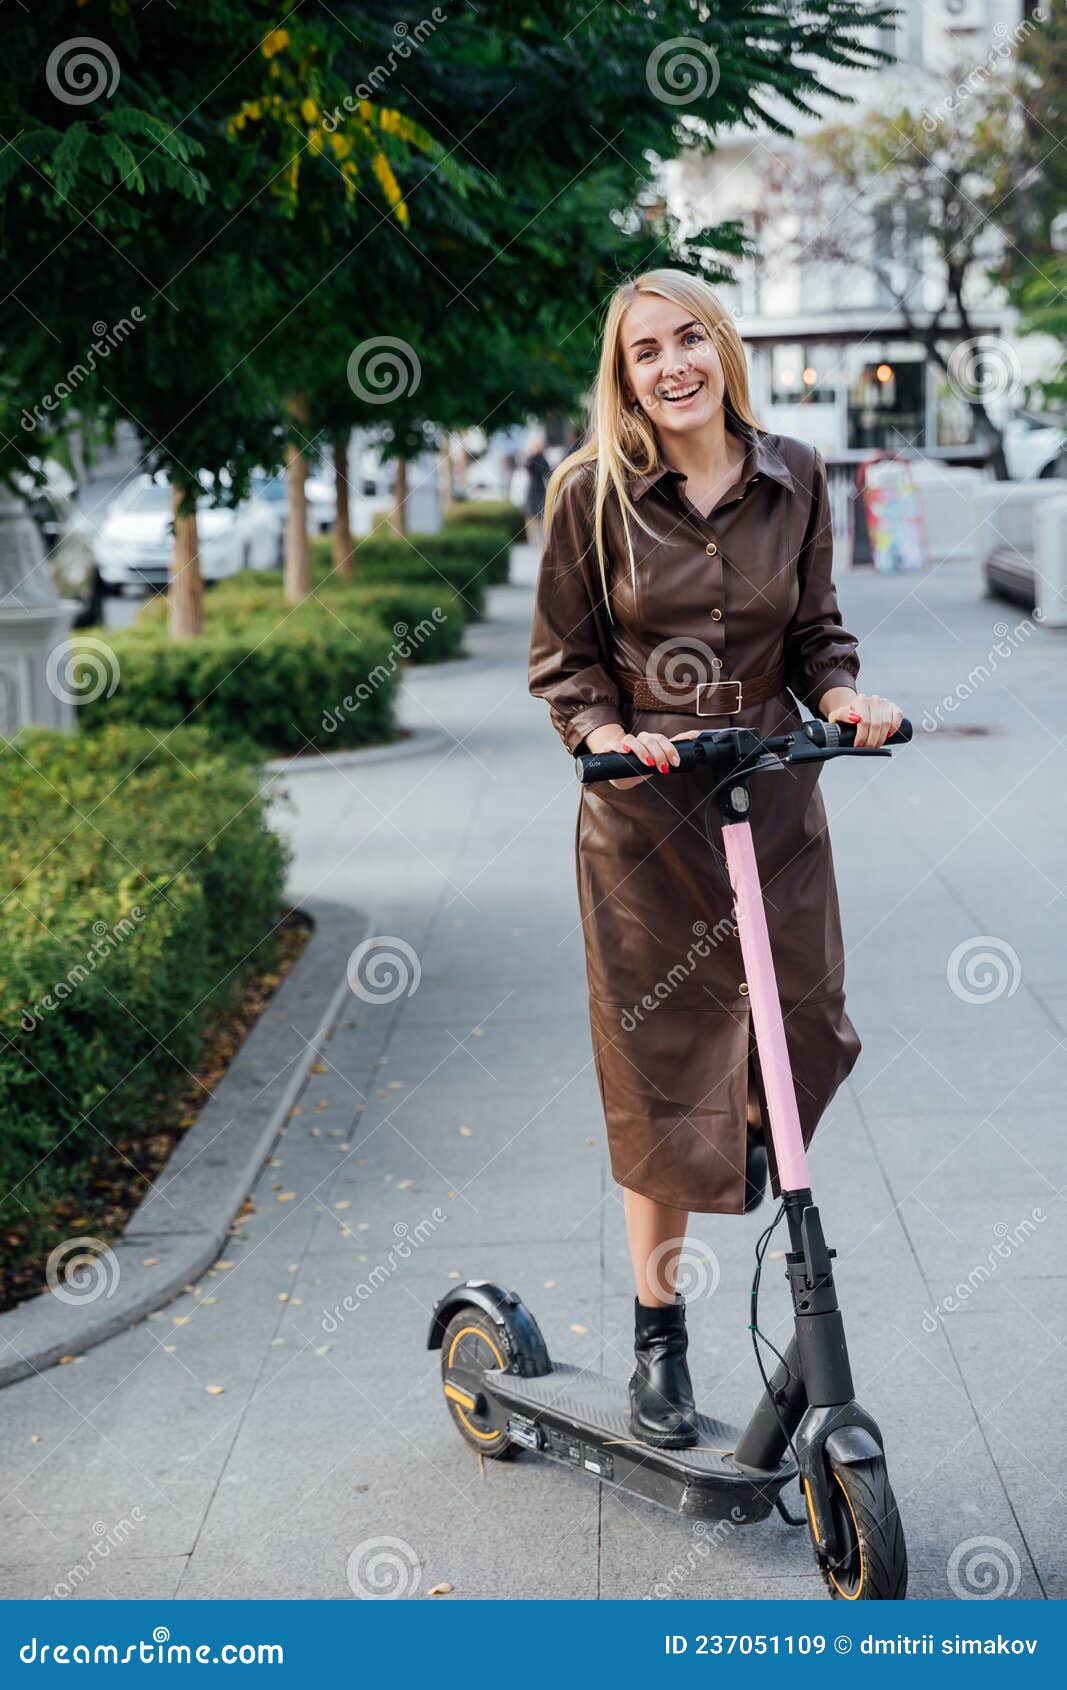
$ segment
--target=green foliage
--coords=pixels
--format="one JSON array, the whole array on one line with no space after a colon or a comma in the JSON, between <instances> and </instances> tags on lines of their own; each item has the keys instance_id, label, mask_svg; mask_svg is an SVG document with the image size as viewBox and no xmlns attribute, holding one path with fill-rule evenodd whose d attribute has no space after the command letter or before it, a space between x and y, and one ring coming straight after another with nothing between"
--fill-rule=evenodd
<instances>
[{"instance_id":1,"label":"green foliage","mask_svg":"<svg viewBox=\"0 0 1067 1690\"><path fill-rule=\"evenodd\" d=\"M394 736L395 698L403 662L382 623L365 616L342 620L335 616L280 618L268 609L263 616L232 626L228 618L209 626L197 640L172 640L165 628L135 627L113 633L109 639L120 679L112 695L88 696L79 707L80 723L89 735L118 722L155 728L163 733L188 722L209 727L221 744L290 753L381 743ZM339 724L329 724L342 700L358 691L359 706L347 710Z\"/></svg>"},{"instance_id":2,"label":"green foliage","mask_svg":"<svg viewBox=\"0 0 1067 1690\"><path fill-rule=\"evenodd\" d=\"M211 736L190 727L171 734L165 748L147 731L110 728L89 742L45 730L26 731L0 747L0 877L6 913L0 940L0 1233L32 1244L45 1227L51 1203L81 1186L88 1161L119 1139L147 1138L196 1065L204 1028L234 996L248 972L268 965L270 934L281 912L288 850L269 828L255 769L217 750Z\"/></svg>"},{"instance_id":3,"label":"green foliage","mask_svg":"<svg viewBox=\"0 0 1067 1690\"><path fill-rule=\"evenodd\" d=\"M457 501L444 515L445 528L461 527L468 529L486 527L500 530L506 541L512 544L524 544L526 536L524 513L508 500L472 500Z\"/></svg>"},{"instance_id":4,"label":"green foliage","mask_svg":"<svg viewBox=\"0 0 1067 1690\"><path fill-rule=\"evenodd\" d=\"M335 574L320 581L311 595L295 607L284 605L280 574L246 571L213 587L205 599L205 618L208 629L223 625L249 633L252 622L257 623L257 633L274 623L289 627L375 619L391 637L402 660L417 663L435 663L460 656L466 619L464 603L452 592L416 581L351 582ZM137 616L137 628L160 628L167 615L167 601L161 596L148 601Z\"/></svg>"}]
</instances>

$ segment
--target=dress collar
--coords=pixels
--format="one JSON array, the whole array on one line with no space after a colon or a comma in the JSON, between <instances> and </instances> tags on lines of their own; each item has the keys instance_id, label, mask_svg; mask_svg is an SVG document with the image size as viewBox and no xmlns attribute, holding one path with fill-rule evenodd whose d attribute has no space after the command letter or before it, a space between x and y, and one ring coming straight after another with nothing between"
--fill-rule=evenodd
<instances>
[{"instance_id":1,"label":"dress collar","mask_svg":"<svg viewBox=\"0 0 1067 1690\"><path fill-rule=\"evenodd\" d=\"M780 483L788 491L795 491L795 485L790 472L775 443L777 437L762 431L756 431L744 425L733 430L748 446L748 455L741 475L746 486L759 473ZM660 465L647 472L628 476L628 484L631 497L636 502L656 483L667 478L683 479L682 472L665 465Z\"/></svg>"}]
</instances>

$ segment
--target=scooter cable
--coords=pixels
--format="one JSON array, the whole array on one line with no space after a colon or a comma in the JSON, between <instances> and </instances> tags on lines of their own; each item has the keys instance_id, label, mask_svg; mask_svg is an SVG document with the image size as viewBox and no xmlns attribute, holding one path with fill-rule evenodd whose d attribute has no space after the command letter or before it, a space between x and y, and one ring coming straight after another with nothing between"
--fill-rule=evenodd
<instances>
[{"instance_id":1,"label":"scooter cable","mask_svg":"<svg viewBox=\"0 0 1067 1690\"><path fill-rule=\"evenodd\" d=\"M800 1480L800 1462L793 1439L782 1417L777 1397L765 1368L758 1342L761 1338L773 1352L790 1377L794 1377L787 1361L768 1336L761 1331L758 1322L758 1299L763 1262L771 1238L785 1211L785 1206L782 1202L774 1218L756 1242L756 1264L750 1297L751 1322L749 1327L758 1370L784 1439L797 1465L798 1484ZM804 1516L791 1514L779 1495L776 1499L776 1506L783 1519L793 1527L805 1524Z\"/></svg>"}]
</instances>

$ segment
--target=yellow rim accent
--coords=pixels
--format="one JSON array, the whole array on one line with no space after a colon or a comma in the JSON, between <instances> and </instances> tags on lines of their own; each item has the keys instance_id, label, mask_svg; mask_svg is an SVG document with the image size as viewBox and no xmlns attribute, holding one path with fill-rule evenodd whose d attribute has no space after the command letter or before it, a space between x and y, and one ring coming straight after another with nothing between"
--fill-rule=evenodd
<instances>
[{"instance_id":1,"label":"yellow rim accent","mask_svg":"<svg viewBox=\"0 0 1067 1690\"><path fill-rule=\"evenodd\" d=\"M443 1386L445 1397L470 1410L475 1407L475 1399L447 1381Z\"/></svg>"},{"instance_id":2,"label":"yellow rim accent","mask_svg":"<svg viewBox=\"0 0 1067 1690\"><path fill-rule=\"evenodd\" d=\"M447 1359L447 1365L451 1366L460 1340L467 1335L473 1335L479 1338L489 1347L501 1369L505 1368L505 1359L494 1340L478 1326L465 1326L455 1335ZM486 1442L499 1440L502 1434L496 1431L484 1432L471 1424L459 1403L451 1394L455 1389L446 1383L444 1387L445 1395L455 1402L455 1412L473 1438ZM473 1408L473 1401L467 1398L467 1406Z\"/></svg>"},{"instance_id":3,"label":"yellow rim accent","mask_svg":"<svg viewBox=\"0 0 1067 1690\"><path fill-rule=\"evenodd\" d=\"M863 1550L863 1542L848 1492L836 1470L833 1475L840 1487L844 1496L853 1522L860 1561L860 1576L857 1590L851 1594L842 1588L831 1570L827 1568L828 1576L843 1599L851 1601L859 1599L864 1589L866 1571Z\"/></svg>"},{"instance_id":4,"label":"yellow rim accent","mask_svg":"<svg viewBox=\"0 0 1067 1690\"><path fill-rule=\"evenodd\" d=\"M814 1510L810 1483L805 1477L804 1482L805 1493L811 1532L814 1539L818 1541L818 1530Z\"/></svg>"}]
</instances>

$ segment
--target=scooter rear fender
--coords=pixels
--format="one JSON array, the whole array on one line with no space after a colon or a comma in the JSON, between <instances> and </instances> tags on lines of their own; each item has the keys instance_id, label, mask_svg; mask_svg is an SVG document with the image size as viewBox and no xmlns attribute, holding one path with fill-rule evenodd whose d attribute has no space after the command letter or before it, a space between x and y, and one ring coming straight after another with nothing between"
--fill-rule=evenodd
<instances>
[{"instance_id":1,"label":"scooter rear fender","mask_svg":"<svg viewBox=\"0 0 1067 1690\"><path fill-rule=\"evenodd\" d=\"M441 1348L445 1330L453 1317L461 1308L474 1306L484 1312L505 1335L510 1362L507 1371L526 1377L537 1377L551 1372L551 1363L544 1340L535 1318L514 1290L506 1290L492 1282L474 1279L453 1287L435 1304L426 1347L432 1350Z\"/></svg>"}]
</instances>

